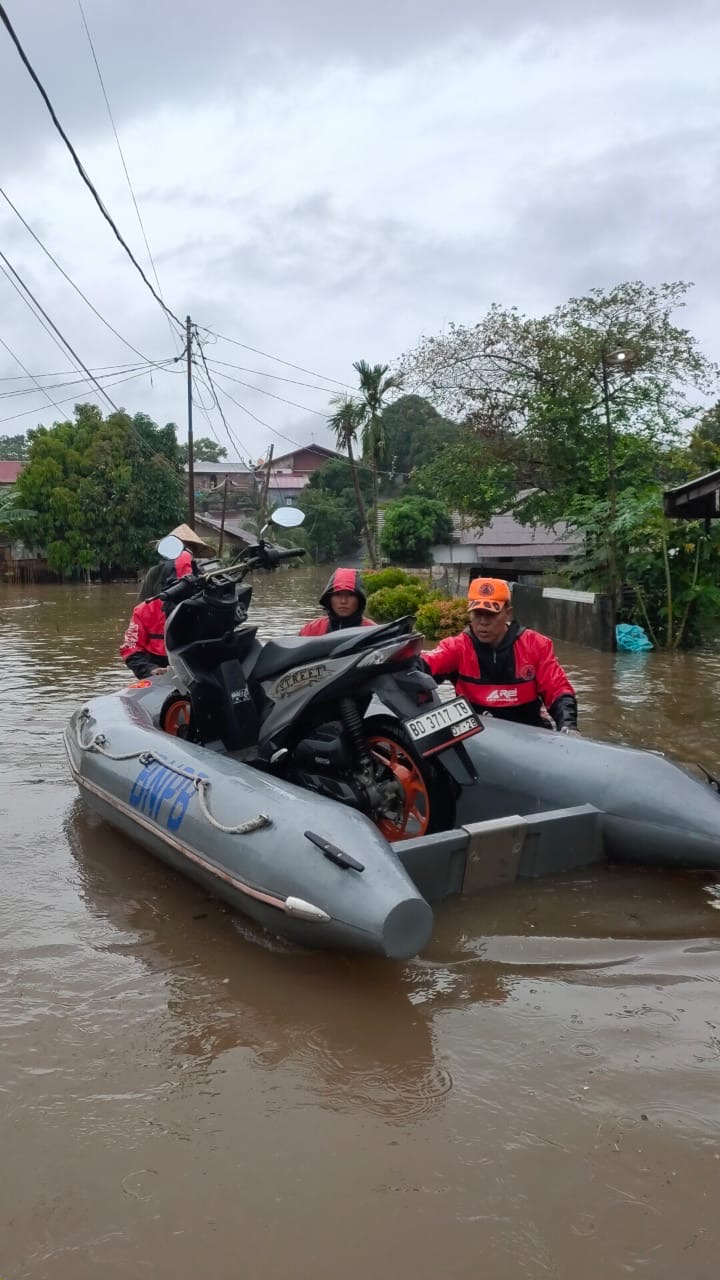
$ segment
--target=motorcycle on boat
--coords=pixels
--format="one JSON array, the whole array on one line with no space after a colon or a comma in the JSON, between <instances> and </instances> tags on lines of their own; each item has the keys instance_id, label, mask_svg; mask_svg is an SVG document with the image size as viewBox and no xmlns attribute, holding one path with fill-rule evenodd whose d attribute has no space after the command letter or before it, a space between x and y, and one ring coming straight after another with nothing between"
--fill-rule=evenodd
<instances>
[{"instance_id":1,"label":"motorcycle on boat","mask_svg":"<svg viewBox=\"0 0 720 1280\"><path fill-rule=\"evenodd\" d=\"M160 708L160 729L222 753L368 815L388 841L398 841L452 828L460 789L477 783L477 775L462 742L480 732L483 727L465 699L440 700L434 681L418 662L423 640L409 616L371 628L352 628L309 637L292 636L260 642L248 616L253 588L243 580L254 570L274 571L281 563L304 555L304 549L276 547L265 541L266 524L257 542L227 567L186 575L161 592L167 615L165 643L176 686ZM290 528L302 522L302 512L280 507L271 518L276 525ZM175 558L179 540L170 535L158 547L160 555Z\"/></svg>"}]
</instances>

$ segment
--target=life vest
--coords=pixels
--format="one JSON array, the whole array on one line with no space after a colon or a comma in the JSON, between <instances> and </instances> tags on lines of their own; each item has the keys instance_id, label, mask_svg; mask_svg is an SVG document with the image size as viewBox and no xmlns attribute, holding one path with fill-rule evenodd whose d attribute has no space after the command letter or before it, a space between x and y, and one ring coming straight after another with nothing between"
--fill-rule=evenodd
<instances>
[{"instance_id":1,"label":"life vest","mask_svg":"<svg viewBox=\"0 0 720 1280\"><path fill-rule=\"evenodd\" d=\"M551 709L559 698L568 696L574 699L574 690L555 656L551 640L536 631L521 628L513 622L506 641L495 650L488 646L477 646L469 632L445 639L434 649L423 654L423 659L435 677L447 676L454 685L457 696L463 696L482 713L540 726L548 723L542 707Z\"/></svg>"}]
</instances>

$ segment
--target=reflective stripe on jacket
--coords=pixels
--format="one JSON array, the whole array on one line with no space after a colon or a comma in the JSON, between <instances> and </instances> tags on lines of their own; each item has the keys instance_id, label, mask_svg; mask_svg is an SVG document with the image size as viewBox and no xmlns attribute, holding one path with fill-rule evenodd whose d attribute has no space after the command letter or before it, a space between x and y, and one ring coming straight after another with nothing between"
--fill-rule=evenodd
<instances>
[{"instance_id":1,"label":"reflective stripe on jacket","mask_svg":"<svg viewBox=\"0 0 720 1280\"><path fill-rule=\"evenodd\" d=\"M134 609L120 648L120 656L125 661L134 654L145 653L162 657L166 656L164 632L166 618L162 602L156 598L138 603Z\"/></svg>"}]
</instances>

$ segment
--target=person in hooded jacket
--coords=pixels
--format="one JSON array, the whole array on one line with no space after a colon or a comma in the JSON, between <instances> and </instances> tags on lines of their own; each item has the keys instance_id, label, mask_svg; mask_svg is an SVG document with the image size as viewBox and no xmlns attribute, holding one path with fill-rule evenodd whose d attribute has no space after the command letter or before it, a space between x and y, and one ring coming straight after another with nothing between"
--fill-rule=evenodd
<instances>
[{"instance_id":1,"label":"person in hooded jacket","mask_svg":"<svg viewBox=\"0 0 720 1280\"><path fill-rule=\"evenodd\" d=\"M469 624L462 633L442 640L437 647L422 654L422 660L436 679L451 679L457 695L465 697L477 712L528 725L550 728L548 716L558 731L577 734L577 701L574 689L555 655L551 640L537 631L520 626L512 617L511 590L506 580L477 578L470 583L468 599Z\"/></svg>"},{"instance_id":2,"label":"person in hooded jacket","mask_svg":"<svg viewBox=\"0 0 720 1280\"><path fill-rule=\"evenodd\" d=\"M337 568L331 576L319 600L320 605L326 610L325 616L310 621L300 630L299 635L304 636L321 635L336 630L362 626L366 627L375 625L373 621L363 616L367 598L360 574L355 569Z\"/></svg>"}]
</instances>

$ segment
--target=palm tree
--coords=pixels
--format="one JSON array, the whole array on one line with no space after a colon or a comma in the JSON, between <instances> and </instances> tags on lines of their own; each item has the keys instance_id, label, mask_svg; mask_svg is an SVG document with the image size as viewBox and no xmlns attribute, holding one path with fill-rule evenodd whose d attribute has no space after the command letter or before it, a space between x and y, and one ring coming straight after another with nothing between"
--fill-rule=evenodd
<instances>
[{"instance_id":1,"label":"palm tree","mask_svg":"<svg viewBox=\"0 0 720 1280\"><path fill-rule=\"evenodd\" d=\"M374 510L373 515L373 529L375 545L378 546L378 464L385 458L386 440L382 415L388 393L402 386L401 376L389 373L389 366L379 364L371 365L364 360L359 360L352 365L358 374L363 418L362 427L363 455L369 459L373 483Z\"/></svg>"},{"instance_id":2,"label":"palm tree","mask_svg":"<svg viewBox=\"0 0 720 1280\"><path fill-rule=\"evenodd\" d=\"M336 410L328 419L328 424L334 432L338 447L347 451L351 472L357 507L367 547L369 560L373 569L378 567L377 545L371 534L367 513L360 486L356 460L352 447L357 441L358 431L362 428L364 420L364 407L350 396L341 395L331 399L331 404Z\"/></svg>"}]
</instances>

